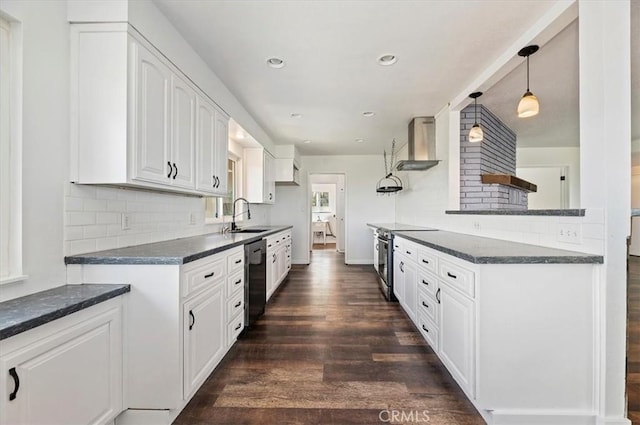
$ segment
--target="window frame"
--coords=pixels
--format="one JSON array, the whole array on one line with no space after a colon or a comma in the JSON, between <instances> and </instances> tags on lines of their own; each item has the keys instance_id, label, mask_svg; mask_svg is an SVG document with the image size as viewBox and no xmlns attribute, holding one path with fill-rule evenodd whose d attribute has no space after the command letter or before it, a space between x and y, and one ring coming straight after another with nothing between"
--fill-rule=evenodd
<instances>
[{"instance_id":1,"label":"window frame","mask_svg":"<svg viewBox=\"0 0 640 425\"><path fill-rule=\"evenodd\" d=\"M0 12L0 69L0 116L9 118L0 121L0 166L1 170L0 188L0 285L21 281L29 277L23 274L22 253L22 70L22 28L19 22L14 20Z\"/></svg>"},{"instance_id":2,"label":"window frame","mask_svg":"<svg viewBox=\"0 0 640 425\"><path fill-rule=\"evenodd\" d=\"M224 211L223 205L225 197L220 196L216 197L209 197L205 198L205 224L219 224L230 223L233 219L232 215L223 215ZM242 197L243 189L242 178L243 172L243 165L241 157L231 152L228 152L228 161L230 160L235 163L234 177L234 189L233 193L235 198ZM216 210L219 214L218 218L213 215ZM238 223L242 222L242 217L238 217L241 219L236 221ZM227 186L229 183L227 180Z\"/></svg>"}]
</instances>

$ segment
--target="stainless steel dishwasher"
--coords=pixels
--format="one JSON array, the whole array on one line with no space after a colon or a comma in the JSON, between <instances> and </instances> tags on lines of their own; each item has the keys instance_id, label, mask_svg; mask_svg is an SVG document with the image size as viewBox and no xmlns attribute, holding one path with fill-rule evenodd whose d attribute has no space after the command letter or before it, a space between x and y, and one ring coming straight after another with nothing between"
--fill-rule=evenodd
<instances>
[{"instance_id":1,"label":"stainless steel dishwasher","mask_svg":"<svg viewBox=\"0 0 640 425\"><path fill-rule=\"evenodd\" d=\"M261 240L245 245L245 329L251 327L255 322L264 312L266 301L266 239Z\"/></svg>"}]
</instances>

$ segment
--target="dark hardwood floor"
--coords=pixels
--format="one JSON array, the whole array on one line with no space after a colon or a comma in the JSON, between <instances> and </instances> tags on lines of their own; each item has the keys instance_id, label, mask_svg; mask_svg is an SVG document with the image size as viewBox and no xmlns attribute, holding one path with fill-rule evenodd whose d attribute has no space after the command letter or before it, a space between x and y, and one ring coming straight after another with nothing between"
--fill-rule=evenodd
<instances>
[{"instance_id":1,"label":"dark hardwood floor","mask_svg":"<svg viewBox=\"0 0 640 425\"><path fill-rule=\"evenodd\" d=\"M627 359L627 384L628 406L628 418L635 424L640 424L640 257L629 256L628 284L628 336Z\"/></svg>"},{"instance_id":2,"label":"dark hardwood floor","mask_svg":"<svg viewBox=\"0 0 640 425\"><path fill-rule=\"evenodd\" d=\"M386 303L377 287L377 278L371 266L344 266L344 256L331 250L313 251L311 266L294 266L286 280L267 306L265 314L252 329L244 334L174 422L178 425L215 424L343 424L417 423L468 425L485 424L480 416L396 303Z\"/></svg>"}]
</instances>

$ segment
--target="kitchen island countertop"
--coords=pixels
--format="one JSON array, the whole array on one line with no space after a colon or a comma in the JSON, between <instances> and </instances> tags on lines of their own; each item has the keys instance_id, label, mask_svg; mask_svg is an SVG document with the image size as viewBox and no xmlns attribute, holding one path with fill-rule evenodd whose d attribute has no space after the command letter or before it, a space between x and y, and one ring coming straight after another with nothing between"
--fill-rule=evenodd
<instances>
[{"instance_id":1,"label":"kitchen island countertop","mask_svg":"<svg viewBox=\"0 0 640 425\"><path fill-rule=\"evenodd\" d=\"M367 226L374 229L378 229L385 230L390 232L405 231L427 231L438 230L430 227L412 225L400 223L367 223Z\"/></svg>"},{"instance_id":2,"label":"kitchen island countertop","mask_svg":"<svg viewBox=\"0 0 640 425\"><path fill-rule=\"evenodd\" d=\"M65 264L155 264L160 265L185 264L217 253L231 248L249 243L279 232L292 228L292 226L255 226L266 231L258 233L214 233L165 241L75 255L65 257Z\"/></svg>"},{"instance_id":3,"label":"kitchen island countertop","mask_svg":"<svg viewBox=\"0 0 640 425\"><path fill-rule=\"evenodd\" d=\"M476 264L602 264L604 256L521 243L444 231L430 231L422 232L410 231L408 232L397 232L396 235L420 244Z\"/></svg>"}]
</instances>

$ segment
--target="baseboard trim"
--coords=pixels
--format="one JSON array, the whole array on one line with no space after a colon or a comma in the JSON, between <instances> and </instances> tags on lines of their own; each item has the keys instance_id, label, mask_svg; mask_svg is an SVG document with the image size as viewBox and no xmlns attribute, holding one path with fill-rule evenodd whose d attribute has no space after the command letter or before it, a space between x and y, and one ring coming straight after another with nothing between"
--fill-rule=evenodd
<instances>
[{"instance_id":1,"label":"baseboard trim","mask_svg":"<svg viewBox=\"0 0 640 425\"><path fill-rule=\"evenodd\" d=\"M597 425L596 418L593 414L582 412L569 412L524 410L523 411L513 410L495 410L488 413L487 422L492 425Z\"/></svg>"},{"instance_id":2,"label":"baseboard trim","mask_svg":"<svg viewBox=\"0 0 640 425\"><path fill-rule=\"evenodd\" d=\"M346 264L351 265L369 265L373 266L372 260L370 259L346 259L345 262Z\"/></svg>"}]
</instances>

